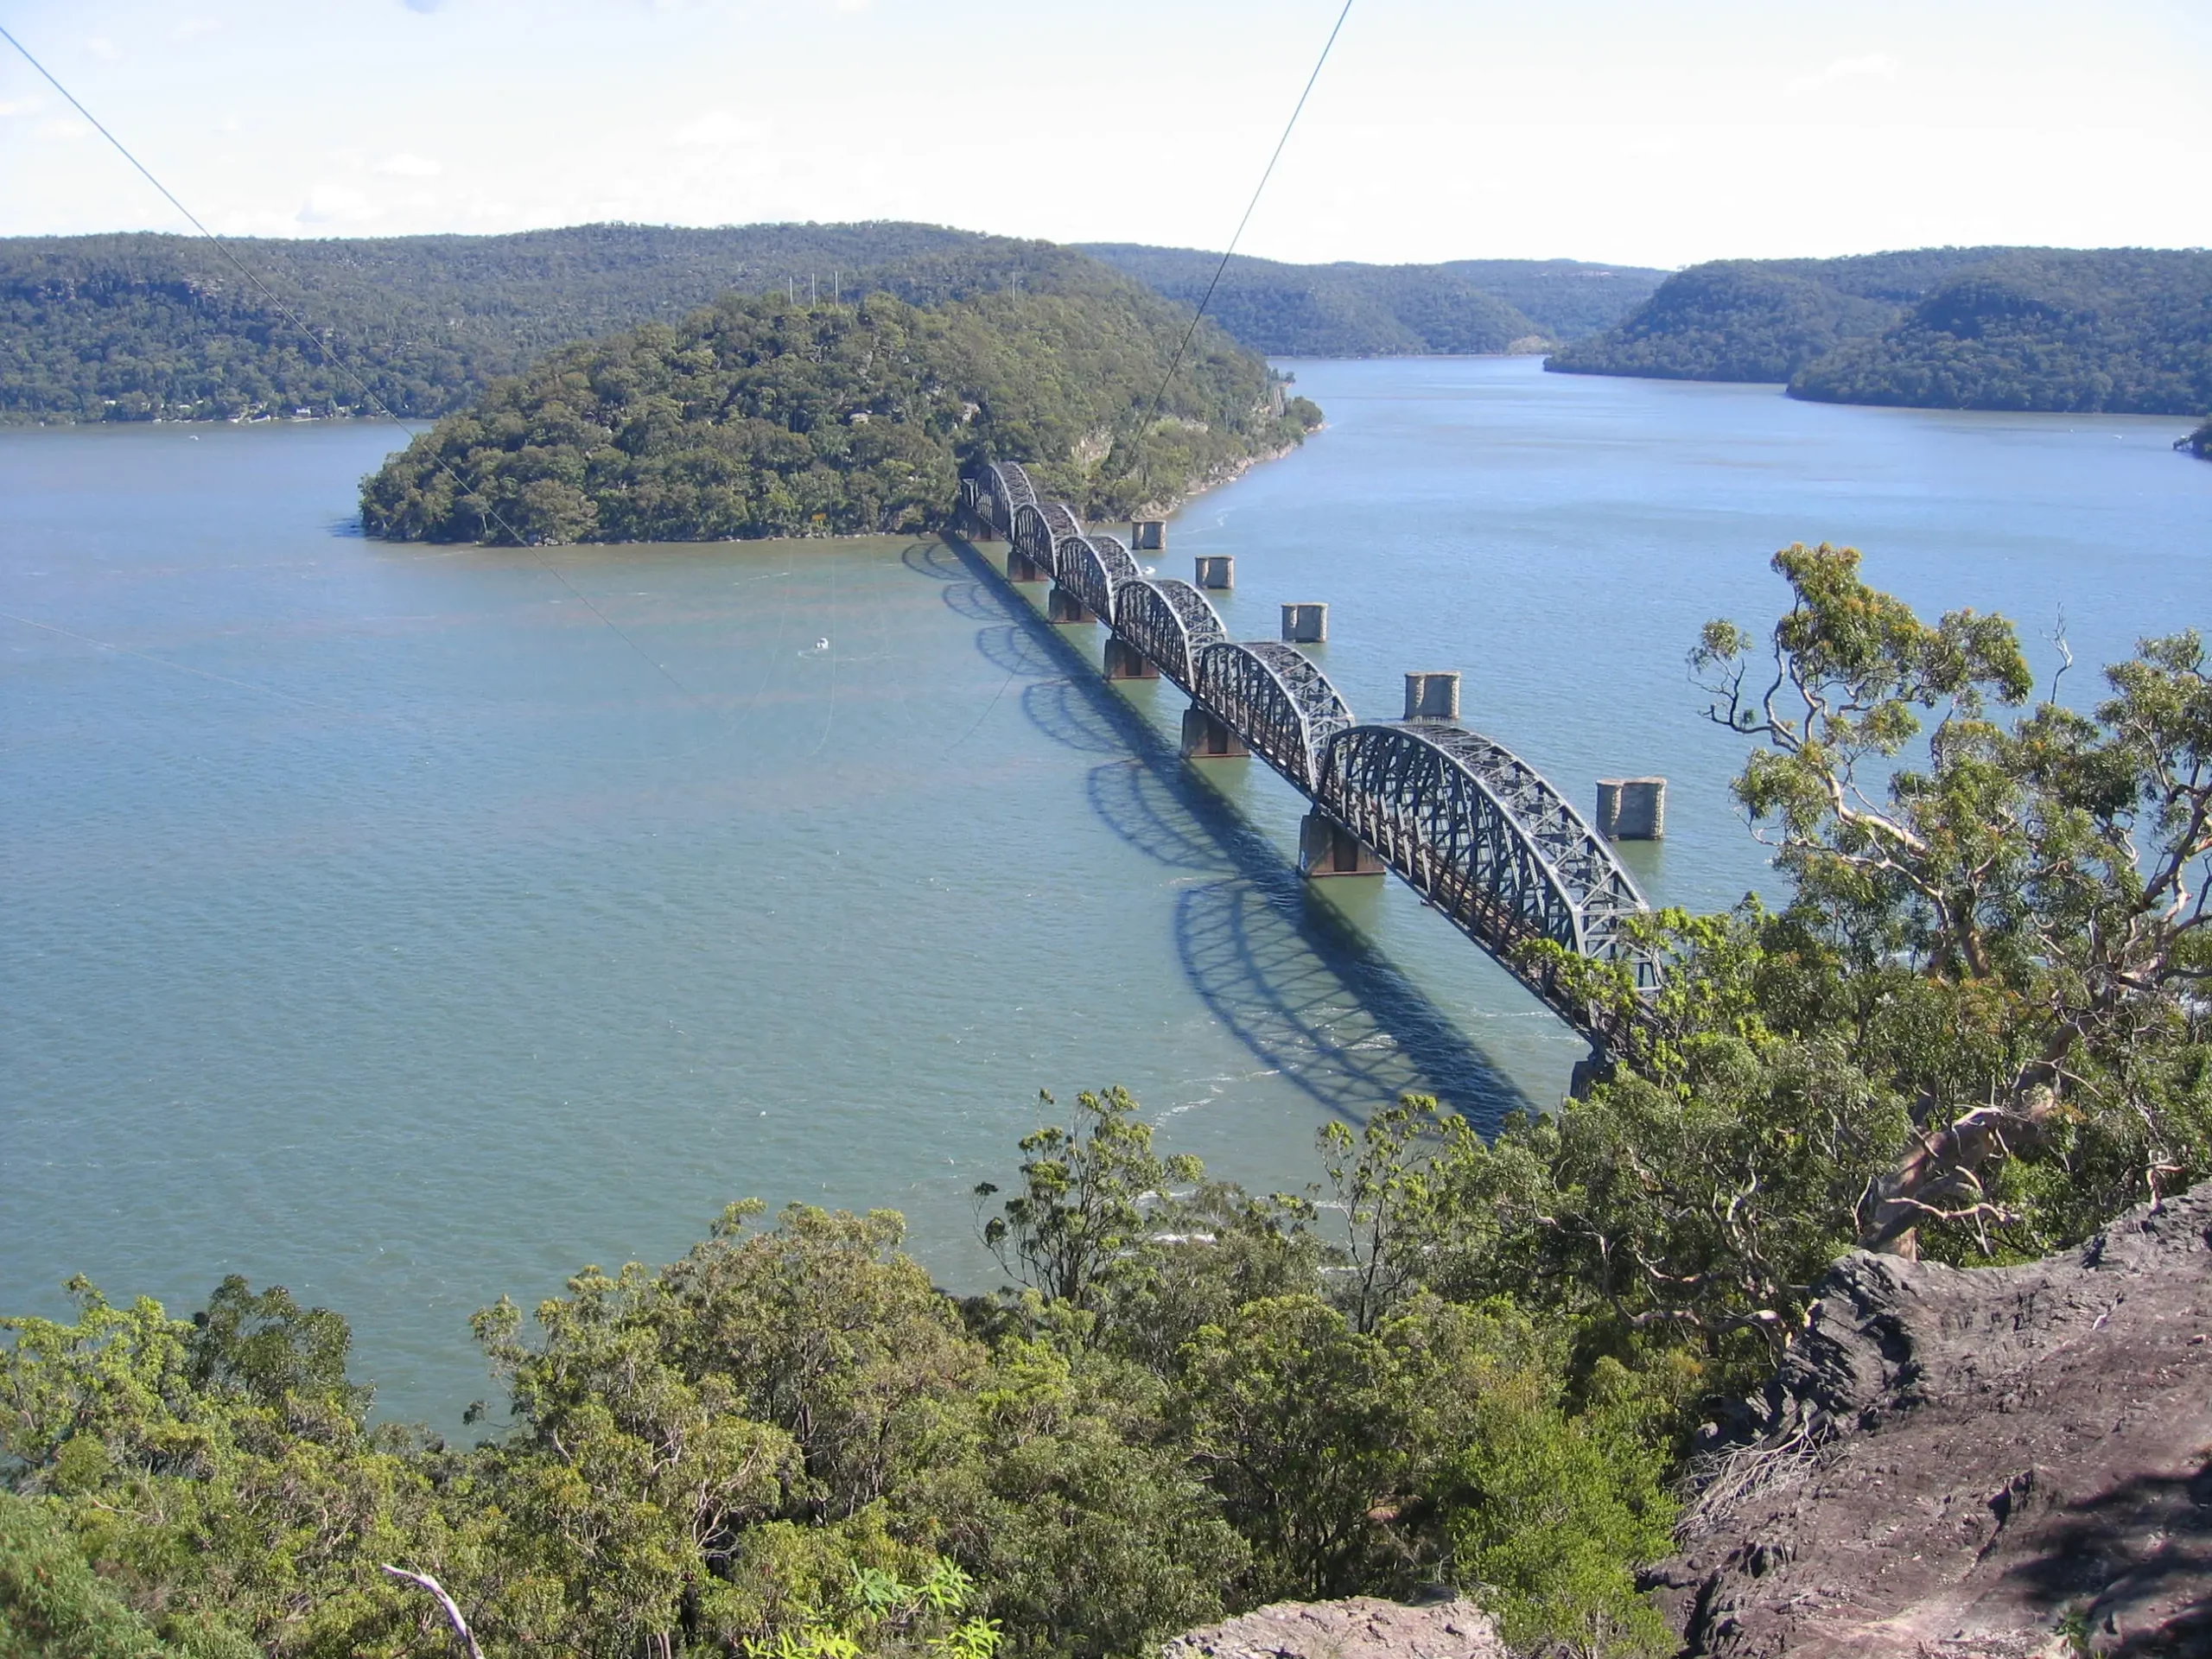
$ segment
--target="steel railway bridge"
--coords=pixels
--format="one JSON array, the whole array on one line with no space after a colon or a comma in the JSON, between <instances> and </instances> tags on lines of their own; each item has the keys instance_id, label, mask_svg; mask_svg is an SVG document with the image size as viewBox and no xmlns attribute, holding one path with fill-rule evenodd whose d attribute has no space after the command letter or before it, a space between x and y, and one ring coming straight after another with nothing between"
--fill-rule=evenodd
<instances>
[{"instance_id":1,"label":"steel railway bridge","mask_svg":"<svg viewBox=\"0 0 2212 1659\"><path fill-rule=\"evenodd\" d=\"M1055 622L1096 620L1109 627L1105 670L1110 678L1164 677L1190 696L1182 746L1188 756L1257 755L1313 803L1301 837L1301 864L1311 874L1395 873L1604 1053L1624 1035L1618 1018L1575 998L1548 962L1524 951L1528 943L1548 939L1571 953L1627 968L1642 993L1656 988L1659 969L1622 925L1648 904L1613 851L1545 778L1501 745L1446 718L1361 723L1322 670L1293 644L1230 641L1220 618L1199 588L1173 578L1147 577L1120 538L1090 533L1068 505L1043 500L1018 462L971 467L962 481L962 515L977 534L1005 539L1010 581L1053 582L1048 613Z\"/></svg>"}]
</instances>

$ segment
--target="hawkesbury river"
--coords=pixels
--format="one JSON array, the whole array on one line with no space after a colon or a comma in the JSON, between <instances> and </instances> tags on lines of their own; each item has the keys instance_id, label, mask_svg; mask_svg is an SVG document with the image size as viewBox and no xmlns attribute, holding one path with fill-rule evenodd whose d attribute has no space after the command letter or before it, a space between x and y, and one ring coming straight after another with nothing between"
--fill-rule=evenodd
<instances>
[{"instance_id":1,"label":"hawkesbury river","mask_svg":"<svg viewBox=\"0 0 2212 1659\"><path fill-rule=\"evenodd\" d=\"M735 1197L903 1209L915 1249L948 1285L996 1282L975 1237L970 1188L1009 1176L1039 1090L1128 1084L1176 1149L1257 1188L1303 1186L1316 1128L1421 1088L1483 1119L1558 1098L1580 1046L1465 941L1393 882L1300 883L1291 873L1300 802L1255 760L1186 772L1164 741L1180 709L1171 688L1100 684L1096 629L1049 630L953 548L919 540L488 551L379 545L352 527L355 483L396 442L388 428L307 424L0 434L0 853L8 913L0 968L0 1275L8 1312L61 1313L67 1274L188 1312L230 1271L344 1311L385 1412L447 1424L487 1388L465 1319L504 1291L531 1302L584 1263L671 1259ZM2187 422L1866 410L1793 403L1772 389L1544 376L1531 359L1294 364L1331 423L1300 451L1193 504L1173 523L1161 569L1186 576L1195 552L1236 555L1232 632L1272 638L1281 601L1330 602L1326 669L1363 715L1395 717L1405 670L1463 670L1465 718L1539 765L1586 811L1601 774L1667 774L1669 839L1629 855L1656 900L1725 906L1766 874L1724 792L1738 747L1701 718L1682 655L1707 616L1770 620L1783 595L1766 558L1796 538L1858 544L1871 579L1929 612L1967 604L2013 616L2046 674L2061 614L2076 658L2072 700L2139 635L2212 620L2212 467L2170 451Z\"/></svg>"}]
</instances>

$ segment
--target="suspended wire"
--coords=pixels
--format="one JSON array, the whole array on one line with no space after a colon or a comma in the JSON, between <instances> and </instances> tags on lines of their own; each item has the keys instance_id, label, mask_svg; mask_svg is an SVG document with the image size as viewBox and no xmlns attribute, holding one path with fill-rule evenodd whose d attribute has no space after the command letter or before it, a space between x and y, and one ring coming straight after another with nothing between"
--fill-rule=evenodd
<instances>
[{"instance_id":1,"label":"suspended wire","mask_svg":"<svg viewBox=\"0 0 2212 1659\"><path fill-rule=\"evenodd\" d=\"M1151 403L1150 410L1137 432L1140 440L1157 419L1166 391L1210 306L1211 301L1268 184L1351 9L1354 0L1346 0L1243 214Z\"/></svg>"},{"instance_id":2,"label":"suspended wire","mask_svg":"<svg viewBox=\"0 0 2212 1659\"><path fill-rule=\"evenodd\" d=\"M18 39L0 24L0 37L10 46L276 310L285 321L315 346L327 365L353 384L373 410L414 440L418 434L385 404L366 380L346 362L245 264L225 239L212 231ZM524 539L487 499L481 512L619 639L694 705L710 714L703 699L648 652ZM477 495L477 487L443 456L432 452L429 459L467 495Z\"/></svg>"}]
</instances>

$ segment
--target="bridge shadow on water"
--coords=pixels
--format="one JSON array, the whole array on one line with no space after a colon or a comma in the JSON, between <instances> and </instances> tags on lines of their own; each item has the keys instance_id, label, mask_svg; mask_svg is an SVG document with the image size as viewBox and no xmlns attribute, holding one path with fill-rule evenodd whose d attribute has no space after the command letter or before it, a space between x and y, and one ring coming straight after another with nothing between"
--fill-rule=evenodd
<instances>
[{"instance_id":1,"label":"bridge shadow on water","mask_svg":"<svg viewBox=\"0 0 2212 1659\"><path fill-rule=\"evenodd\" d=\"M977 624L977 651L1025 684L1019 706L1033 726L1066 747L1105 757L1088 775L1087 797L1098 819L1141 854L1180 875L1173 924L1178 960L1201 1001L1267 1071L1281 1076L1330 1112L1357 1123L1406 1092L1432 1093L1487 1133L1505 1112L1530 1103L1451 1017L1394 966L1356 924L1317 893L1240 808L1186 766L1168 737L1102 677L1080 645L1100 637L1090 627L1070 633L1046 622L982 555L963 542L910 546L904 557L910 569L942 582L947 607Z\"/></svg>"}]
</instances>

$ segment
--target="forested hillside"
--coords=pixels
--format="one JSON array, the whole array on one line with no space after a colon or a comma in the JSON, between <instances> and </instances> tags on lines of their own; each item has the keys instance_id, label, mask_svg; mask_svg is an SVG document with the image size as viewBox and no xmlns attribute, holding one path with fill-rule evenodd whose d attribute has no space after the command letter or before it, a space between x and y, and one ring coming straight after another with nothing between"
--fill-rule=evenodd
<instances>
[{"instance_id":1,"label":"forested hillside","mask_svg":"<svg viewBox=\"0 0 2212 1659\"><path fill-rule=\"evenodd\" d=\"M2212 404L2212 253L2135 250L2072 251L1980 248L1924 250L1827 261L1719 262L1678 273L1619 326L1554 353L1547 366L1564 372L1788 383L1791 395L1830 401L1935 407L2195 414Z\"/></svg>"},{"instance_id":2,"label":"forested hillside","mask_svg":"<svg viewBox=\"0 0 2212 1659\"><path fill-rule=\"evenodd\" d=\"M560 351L417 439L364 484L361 511L371 532L404 540L687 540L922 529L944 524L954 506L959 461L979 453L1030 461L1043 486L1090 511L1120 512L1167 500L1299 440L1320 413L1303 398L1285 403L1268 365L1209 326L1201 327L1148 429L1138 432L1187 324L1172 303L1080 255L1034 244L1021 283L1013 283L994 257L927 254L887 275L882 286L944 298L919 306L880 289L855 304L734 295L672 325L657 323Z\"/></svg>"},{"instance_id":3,"label":"forested hillside","mask_svg":"<svg viewBox=\"0 0 2212 1659\"><path fill-rule=\"evenodd\" d=\"M1562 372L1715 380L1783 381L1847 339L1876 334L1897 321L1904 307L1960 267L1982 262L2002 249L1942 249L1822 260L1722 261L1695 266L1669 277L1646 302L1615 327L1553 353L1546 366Z\"/></svg>"},{"instance_id":4,"label":"forested hillside","mask_svg":"<svg viewBox=\"0 0 2212 1659\"><path fill-rule=\"evenodd\" d=\"M1662 272L1560 261L1468 261L1440 265L1292 264L1239 256L1229 261L1208 311L1239 342L1267 354L1314 357L1494 353L1533 349L1545 341L1571 339L1611 323L1651 292ZM1198 303L1220 263L1217 253L1123 244L1091 244L1083 249L1186 305Z\"/></svg>"},{"instance_id":5,"label":"forested hillside","mask_svg":"<svg viewBox=\"0 0 2212 1659\"><path fill-rule=\"evenodd\" d=\"M1439 266L1516 307L1554 340L1571 341L1615 325L1652 293L1668 273L1656 269L1607 265L1565 259L1539 260L1453 260Z\"/></svg>"},{"instance_id":6,"label":"forested hillside","mask_svg":"<svg viewBox=\"0 0 2212 1659\"><path fill-rule=\"evenodd\" d=\"M854 225L771 225L702 230L611 224L493 237L438 236L346 240L237 239L231 251L399 415L429 419L461 408L486 386L561 346L657 320L671 323L728 291L830 296L880 287L912 300L948 297L950 287L920 288L923 255L1014 283L1045 245L925 226L887 222ZM220 251L195 238L158 234L0 239L0 423L359 414L373 405L350 375L338 371ZM1503 351L1541 337L1566 339L1613 320L1648 292L1659 274L1554 262L1473 262L1460 267L1297 267L1240 260L1214 308L1231 335L1253 349L1317 355ZM1113 262L1186 304L1201 294L1212 257L1179 251L1119 248Z\"/></svg>"},{"instance_id":7,"label":"forested hillside","mask_svg":"<svg viewBox=\"0 0 2212 1659\"><path fill-rule=\"evenodd\" d=\"M2121 250L2089 252L2049 251L2005 255L1949 277L1880 336L1849 341L1795 374L1792 396L1835 402L1979 409L2195 414L2212 407L2212 253Z\"/></svg>"},{"instance_id":8,"label":"forested hillside","mask_svg":"<svg viewBox=\"0 0 2212 1659\"><path fill-rule=\"evenodd\" d=\"M1046 253L1044 245L911 224L763 226L703 230L609 224L495 237L435 236L353 240L236 239L231 250L399 415L430 418L461 407L498 376L517 372L553 348L653 320L673 322L727 291L851 293L856 271L925 257L978 263L1008 280ZM195 238L149 234L0 240L0 421L246 417L304 409L319 415L363 413L370 403L219 251Z\"/></svg>"}]
</instances>

